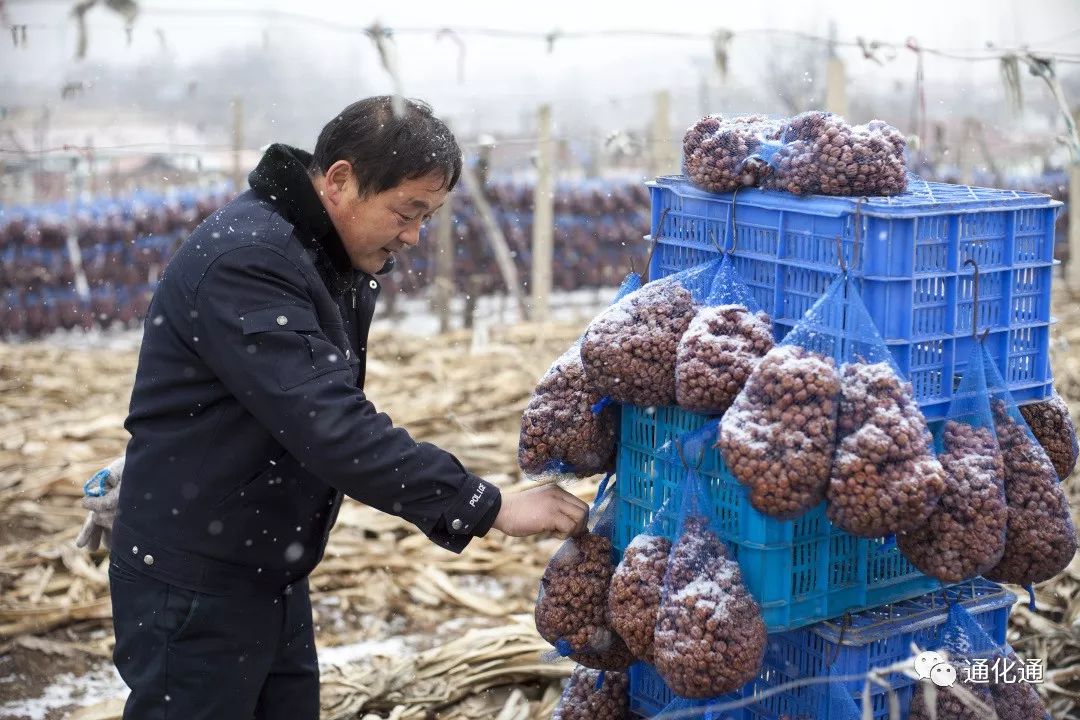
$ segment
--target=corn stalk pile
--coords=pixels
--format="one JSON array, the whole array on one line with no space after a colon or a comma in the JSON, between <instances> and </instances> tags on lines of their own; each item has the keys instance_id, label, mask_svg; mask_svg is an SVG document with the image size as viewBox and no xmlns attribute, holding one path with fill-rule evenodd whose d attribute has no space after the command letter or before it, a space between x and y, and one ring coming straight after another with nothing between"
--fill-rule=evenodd
<instances>
[{"instance_id":1,"label":"corn stalk pile","mask_svg":"<svg viewBox=\"0 0 1080 720\"><path fill-rule=\"evenodd\" d=\"M531 615L539 579L559 541L507 538L494 531L458 556L434 546L406 522L347 501L332 534L326 556L310 580L321 658L324 720L378 719L517 720L549 718L571 664L545 662L540 655L550 647L536 634ZM75 549L74 540L84 515L78 502L83 481L124 449L127 437L123 427L136 360L135 349L66 349L54 344L0 345L0 600L0 661L0 677L12 675L12 682L0 681L0 716L6 702L38 693L51 677L36 685L20 673L32 657L47 657L46 674L107 666L112 644L106 554ZM522 325L480 337L461 332L430 338L377 335L371 338L366 390L377 406L417 436L454 452L467 467L511 492L519 486L516 457L520 415L538 378L580 332L582 326ZM1017 602L1009 638L1021 655L1046 660L1046 683L1041 687L1055 718L1080 718L1080 561L1075 560L1067 573L1037 588L1038 610ZM1080 304L1058 295L1052 344L1058 389L1080 418ZM77 709L55 710L48 718L115 720L122 711L122 688L109 697L71 703ZM1074 509L1080 509L1080 480L1075 474L1069 481ZM584 481L571 489L590 500L596 483Z\"/></svg>"}]
</instances>

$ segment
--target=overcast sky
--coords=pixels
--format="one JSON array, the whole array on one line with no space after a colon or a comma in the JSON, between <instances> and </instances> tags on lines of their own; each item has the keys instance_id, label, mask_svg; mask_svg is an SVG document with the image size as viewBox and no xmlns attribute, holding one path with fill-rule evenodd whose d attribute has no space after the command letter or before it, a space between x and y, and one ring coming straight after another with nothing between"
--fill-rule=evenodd
<instances>
[{"instance_id":1,"label":"overcast sky","mask_svg":"<svg viewBox=\"0 0 1080 720\"><path fill-rule=\"evenodd\" d=\"M832 21L841 40L861 37L901 43L910 35L926 46L960 50L985 47L987 43L1080 53L1080 0L797 0L684 2L680 3L566 0L526 3L413 0L403 2L248 0L144 0L129 48L120 17L101 6L89 11L90 46L85 62L75 61L76 25L67 15L73 0L5 0L8 22L27 25L27 47L14 47L6 31L0 35L0 83L28 82L48 89L56 99L64 81L93 81L91 69L98 62L135 70L150 58L165 58L179 66L224 57L219 73L199 81L229 91L228 53L253 47L290 59L288 83L335 88L338 98L389 91L393 88L369 39L361 34L281 18L221 16L223 10L296 12L340 26L365 26L376 21L390 27L487 27L540 32L632 29L708 33L725 28L734 32L765 29L795 30L827 36ZM396 40L405 92L429 99L440 112L478 128L491 119L493 98L505 98L505 115L520 113L549 97L580 98L582 104L625 102L625 113L643 114L634 93L646 100L655 88L666 87L685 98L695 96L703 77L716 78L710 42L690 39L561 39L550 54L541 40L465 37L464 82L458 82L458 48L452 39L437 40L433 34L398 36ZM861 58L856 49L842 50L853 83L911 81L915 74L914 54L905 50L883 67ZM1000 88L997 62L963 63L927 57L927 78ZM744 83L755 83L772 48L745 33L731 43L731 75ZM19 97L0 97L0 104L19 106Z\"/></svg>"},{"instance_id":2,"label":"overcast sky","mask_svg":"<svg viewBox=\"0 0 1080 720\"><path fill-rule=\"evenodd\" d=\"M481 26L544 32L550 30L640 29L707 32L722 28L734 31L765 28L797 30L826 34L830 21L835 21L840 38L866 37L901 42L911 35L927 46L976 49L989 40L1001 45L1034 44L1066 50L1080 51L1080 1L1071 0L909 0L905 2L853 0L792 0L660 3L565 0L525 3L412 0L405 2L366 2L355 0L320 0L316 3L281 0L140 0L145 11L137 26L130 49L117 16L101 6L90 11L91 39L88 59L130 64L162 51L155 29L162 28L170 52L181 63L208 57L230 48L262 43L265 29L271 44L294 42L316 48L321 68L346 73L349 56L368 53L370 42L341 32L275 20L206 17L197 11L211 9L279 10L301 13L344 24L366 25L377 20L388 26L458 27ZM499 41L468 38L465 74L477 79L588 72L588 63L615 58L627 60L629 73L642 65L682 59L688 54L707 55L710 45L701 41L563 41L549 58L539 41ZM15 49L8 37L0 38L0 77L48 81L79 68L72 58L76 35L74 23L66 18L72 0L6 0L8 19L15 24L28 24L28 49ZM426 36L402 36L399 41L405 77L436 74L455 79L457 55L453 41ZM753 40L738 40L738 51L745 51ZM1051 46L1044 42L1073 33ZM951 72L968 72L954 63ZM909 63L896 62L898 73Z\"/></svg>"}]
</instances>

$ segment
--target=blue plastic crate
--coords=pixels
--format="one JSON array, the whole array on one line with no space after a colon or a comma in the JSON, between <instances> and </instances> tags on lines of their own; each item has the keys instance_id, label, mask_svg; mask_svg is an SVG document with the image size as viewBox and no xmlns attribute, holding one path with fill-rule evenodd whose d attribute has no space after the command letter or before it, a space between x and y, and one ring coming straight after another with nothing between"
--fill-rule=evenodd
<instances>
[{"instance_id":1,"label":"blue plastic crate","mask_svg":"<svg viewBox=\"0 0 1080 720\"><path fill-rule=\"evenodd\" d=\"M736 238L735 264L760 304L773 317L776 338L783 338L839 272L837 240L860 283L864 301L928 418L943 418L953 391L949 384L966 356L959 345L971 335L974 272L964 261L973 258L980 268L979 330L990 328L992 341L1000 346L998 365L1020 403L1048 398L1052 379L1047 355L1055 220L1061 203L1040 194L933 183L911 178L908 193L894 197L850 198L795 195L750 188L738 191L734 234L731 221L732 194L711 194L692 187L682 176L662 177L649 184L652 197L652 236L657 242L649 273L652 278L661 278L717 255L716 243L728 249ZM1013 345L1013 334L1021 329L1037 335L1036 344ZM857 205L860 243L859 252L853 257Z\"/></svg>"},{"instance_id":2,"label":"blue plastic crate","mask_svg":"<svg viewBox=\"0 0 1080 720\"><path fill-rule=\"evenodd\" d=\"M833 662L841 675L861 675L874 668L886 667L910 657L912 643L923 649L940 648L939 633L947 618L948 610L946 599L960 602L997 644L1004 645L1009 614L1016 597L1000 586L981 578L916 598L888 605L794 631L770 635L761 672L758 678L717 702L759 697L772 688L801 679L824 676ZM824 685L810 685L770 695L736 710L715 713L716 720L777 720L782 716L828 720L829 714ZM653 667L640 663L630 668L630 703L632 712L642 717L653 717L672 699L672 695ZM887 675L887 680L900 702L902 717L906 717L914 689L914 681L900 673ZM871 698L874 720L888 720L889 691L875 686ZM862 682L854 681L847 684L857 705L861 705Z\"/></svg>"},{"instance_id":3,"label":"blue plastic crate","mask_svg":"<svg viewBox=\"0 0 1080 720\"><path fill-rule=\"evenodd\" d=\"M739 565L748 588L760 605L769 632L793 629L853 611L917 596L941 586L938 581L919 572L905 559L895 545L887 547L883 540L860 538L837 529L827 520L824 502L796 520L782 521L767 517L750 506L749 491L730 475L717 449L706 451L701 468L701 477L707 482L719 531ZM673 407L644 408L623 405L617 461L617 495L615 545L620 552L649 524L655 511L678 489L686 471L679 465L664 461L656 450L666 442L705 425L710 418ZM670 539L675 528L670 526L664 529Z\"/></svg>"}]
</instances>

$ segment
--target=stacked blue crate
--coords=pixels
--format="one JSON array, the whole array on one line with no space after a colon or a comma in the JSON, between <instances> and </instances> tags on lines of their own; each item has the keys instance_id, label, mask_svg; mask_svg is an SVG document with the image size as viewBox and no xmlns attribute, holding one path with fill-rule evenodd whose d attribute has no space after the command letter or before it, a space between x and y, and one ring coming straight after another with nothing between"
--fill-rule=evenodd
<instances>
[{"instance_id":1,"label":"stacked blue crate","mask_svg":"<svg viewBox=\"0 0 1080 720\"><path fill-rule=\"evenodd\" d=\"M827 676L830 666L841 676L864 676L869 670L889 667L910 657L912 644L924 649L940 649L939 634L947 619L949 602L960 602L996 643L1004 647L1009 614L1016 597L995 583L979 579L952 586L930 594L788 632L770 635L760 676L736 692L715 700L719 704L752 700L742 707L715 712L714 720L779 720L783 717L828 720L828 702L824 683L775 692L776 687L805 678ZM673 696L654 669L640 662L630 669L630 711L645 718L658 714ZM874 720L888 720L891 691L901 707L901 717L907 717L915 681L899 672L883 676L890 689L872 685L871 710ZM855 679L844 684L860 708L864 682Z\"/></svg>"},{"instance_id":2,"label":"stacked blue crate","mask_svg":"<svg viewBox=\"0 0 1080 720\"><path fill-rule=\"evenodd\" d=\"M751 189L720 195L699 191L681 177L665 177L651 183L654 250L648 276L659 279L716 256L719 247L736 248L734 262L759 303L773 317L776 340L782 339L840 272L839 252L859 282L864 301L929 421L943 419L972 343L972 318L989 331L987 347L1020 403L1046 399L1052 389L1048 353L1055 216L1061 204L1044 195L931 183L911 178L907 194L891 198L797 197L786 193ZM711 452L702 467L722 534L742 570L748 588L760 604L771 637L761 676L727 699L759 698L742 709L716 715L718 720L776 720L782 716L827 718L826 700L820 688L761 695L782 682L825 674L829 661L836 659L844 674L859 674L906 657L913 642L934 648L934 634L947 615L938 582L919 573L890 543L848 535L830 525L823 504L793 522L764 517L750 506L747 491L728 473L718 452ZM711 419L675 408L625 407L622 413L618 459L618 503L615 545L621 551L649 522L655 510L678 489L682 473L657 451L665 443L702 426ZM1001 643L1013 596L994 584L979 580L949 588ZM658 712L672 697L653 669L640 664L631 669L631 709L645 717ZM906 713L913 686L904 675L889 677ZM888 717L888 692L879 689L872 694L874 718ZM976 261L980 274L976 297L974 272L967 259ZM847 627L826 620L841 616L852 617Z\"/></svg>"},{"instance_id":3,"label":"stacked blue crate","mask_svg":"<svg viewBox=\"0 0 1080 720\"><path fill-rule=\"evenodd\" d=\"M928 419L942 419L952 396L952 379L961 374L970 348L973 310L977 310L980 329L989 328L987 347L1020 404L1048 398L1052 380L1048 357L1051 277L1053 270L1054 221L1061 204L1045 195L926 182L912 176L907 193L894 197L860 198L807 196L749 188L737 193L734 232L731 219L732 194L711 194L693 187L681 176L660 178L649 184L652 200L652 237L657 240L649 277L660 278L717 255L715 239L724 247L736 246L734 262L760 304L773 317L776 337L781 339L823 292L839 271L837 239L854 276L860 280L863 299ZM974 308L974 272L967 260L974 259L980 271L978 308ZM857 227L860 247L854 252Z\"/></svg>"},{"instance_id":4,"label":"stacked blue crate","mask_svg":"<svg viewBox=\"0 0 1080 720\"><path fill-rule=\"evenodd\" d=\"M851 612L920 595L939 587L940 583L916 570L901 554L896 546L881 539L860 538L840 530L827 521L824 502L794 521L775 520L757 511L750 504L748 490L733 479L716 448L705 453L700 473L708 486L719 531L739 565L748 588L760 606L768 632L789 630ZM667 459L658 449L667 442L703 427L711 418L672 407L647 408L623 406L617 462L616 549L621 553L635 536L643 530L666 499L676 493L686 470ZM672 540L673 526L664 529Z\"/></svg>"}]
</instances>

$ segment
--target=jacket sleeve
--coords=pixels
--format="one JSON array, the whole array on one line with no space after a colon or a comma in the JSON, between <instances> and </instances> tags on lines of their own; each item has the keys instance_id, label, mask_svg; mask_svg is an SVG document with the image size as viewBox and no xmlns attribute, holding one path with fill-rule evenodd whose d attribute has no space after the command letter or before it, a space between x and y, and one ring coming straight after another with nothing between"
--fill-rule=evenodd
<instances>
[{"instance_id":1,"label":"jacket sleeve","mask_svg":"<svg viewBox=\"0 0 1080 720\"><path fill-rule=\"evenodd\" d=\"M453 455L429 443L417 442L402 428L395 427L387 415L380 413L353 382L349 363L320 327L305 277L296 264L270 245L251 245L228 251L214 262L195 288L193 321L195 350L223 384L289 453L327 483L357 500L410 521L437 544L459 553L473 537L487 533L502 503L498 488L467 471Z\"/></svg>"}]
</instances>

